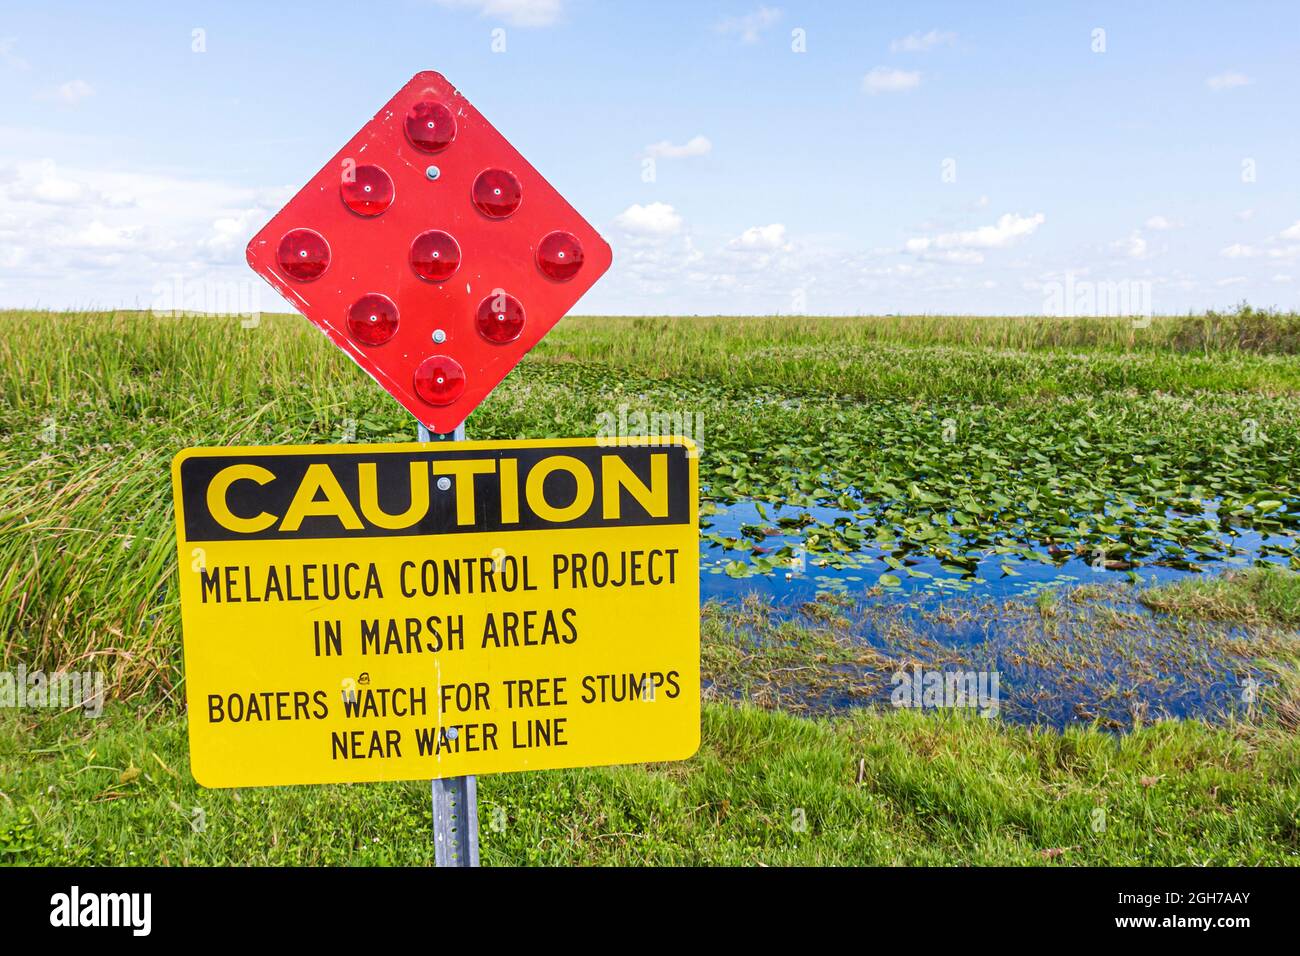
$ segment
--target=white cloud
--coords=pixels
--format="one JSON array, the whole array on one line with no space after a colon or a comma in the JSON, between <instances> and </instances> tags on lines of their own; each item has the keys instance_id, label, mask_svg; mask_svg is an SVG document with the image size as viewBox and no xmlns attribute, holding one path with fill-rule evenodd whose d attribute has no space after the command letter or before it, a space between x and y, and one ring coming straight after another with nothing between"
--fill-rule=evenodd
<instances>
[{"instance_id":1,"label":"white cloud","mask_svg":"<svg viewBox=\"0 0 1300 956\"><path fill-rule=\"evenodd\" d=\"M778 222L764 226L756 226L748 228L738 237L730 241L728 245L731 249L751 251L768 251L789 250L793 246L786 240L786 227Z\"/></svg>"},{"instance_id":2,"label":"white cloud","mask_svg":"<svg viewBox=\"0 0 1300 956\"><path fill-rule=\"evenodd\" d=\"M1300 245L1285 245L1273 242L1262 246L1234 243L1220 250L1220 256L1229 259L1249 259L1264 258L1276 260L1288 260L1300 257ZM1282 238L1288 238L1284 232Z\"/></svg>"},{"instance_id":3,"label":"white cloud","mask_svg":"<svg viewBox=\"0 0 1300 956\"><path fill-rule=\"evenodd\" d=\"M1239 243L1235 243L1220 250L1220 256L1224 258L1234 259L1249 258L1257 257L1261 252L1254 247Z\"/></svg>"},{"instance_id":4,"label":"white cloud","mask_svg":"<svg viewBox=\"0 0 1300 956\"><path fill-rule=\"evenodd\" d=\"M914 33L904 37L892 40L889 47L891 52L927 52L940 46L951 46L957 41L957 33L949 31L940 31L932 29L926 33Z\"/></svg>"},{"instance_id":5,"label":"white cloud","mask_svg":"<svg viewBox=\"0 0 1300 956\"><path fill-rule=\"evenodd\" d=\"M140 238L142 229L138 226L126 227L111 227L97 219L85 226L59 236L54 243L59 246L74 249L97 250L124 250L132 248Z\"/></svg>"},{"instance_id":6,"label":"white cloud","mask_svg":"<svg viewBox=\"0 0 1300 956\"><path fill-rule=\"evenodd\" d=\"M948 250L936 250L924 253L924 258L933 261L964 265L977 265L984 262L984 255L980 251L972 249L950 249Z\"/></svg>"},{"instance_id":7,"label":"white cloud","mask_svg":"<svg viewBox=\"0 0 1300 956\"><path fill-rule=\"evenodd\" d=\"M616 258L612 279L625 283L626 293L640 300L647 296L662 296L671 295L683 288L685 276L700 267L704 255L695 247L690 235L678 236L660 234L635 236L623 243Z\"/></svg>"},{"instance_id":8,"label":"white cloud","mask_svg":"<svg viewBox=\"0 0 1300 956\"><path fill-rule=\"evenodd\" d=\"M261 206L254 206L238 210L229 215L222 216L212 221L210 232L196 244L209 258L217 261L240 258L249 240L270 216L268 210Z\"/></svg>"},{"instance_id":9,"label":"white cloud","mask_svg":"<svg viewBox=\"0 0 1300 956\"><path fill-rule=\"evenodd\" d=\"M1212 91L1219 92L1250 85L1253 81L1244 74L1234 71L1227 71L1211 76L1206 80L1206 84Z\"/></svg>"},{"instance_id":10,"label":"white cloud","mask_svg":"<svg viewBox=\"0 0 1300 956\"><path fill-rule=\"evenodd\" d=\"M20 70L26 70L29 65L27 61L15 52L17 48L17 37L0 37L0 62L11 69Z\"/></svg>"},{"instance_id":11,"label":"white cloud","mask_svg":"<svg viewBox=\"0 0 1300 956\"><path fill-rule=\"evenodd\" d=\"M1184 224L1180 221L1172 220L1164 216L1157 215L1148 218L1144 224L1145 228L1155 231L1163 231L1174 230L1182 228Z\"/></svg>"},{"instance_id":12,"label":"white cloud","mask_svg":"<svg viewBox=\"0 0 1300 956\"><path fill-rule=\"evenodd\" d=\"M0 198L12 204L29 203L58 206L85 206L90 205L118 209L134 205L133 195L119 185L102 192L91 188L85 180L72 178L60 171L51 160L17 166L0 168Z\"/></svg>"},{"instance_id":13,"label":"white cloud","mask_svg":"<svg viewBox=\"0 0 1300 956\"><path fill-rule=\"evenodd\" d=\"M1291 240L1300 240L1300 219L1297 222L1280 233L1280 238Z\"/></svg>"},{"instance_id":14,"label":"white cloud","mask_svg":"<svg viewBox=\"0 0 1300 956\"><path fill-rule=\"evenodd\" d=\"M1236 214L1236 218L1240 221L1245 222L1252 220L1256 214L1256 210L1253 208L1249 208L1240 211Z\"/></svg>"},{"instance_id":15,"label":"white cloud","mask_svg":"<svg viewBox=\"0 0 1300 956\"><path fill-rule=\"evenodd\" d=\"M877 66L865 75L862 82L862 87L865 92L873 95L883 93L904 92L915 88L920 85L921 76L920 72Z\"/></svg>"},{"instance_id":16,"label":"white cloud","mask_svg":"<svg viewBox=\"0 0 1300 956\"><path fill-rule=\"evenodd\" d=\"M43 94L43 98L56 100L66 105L75 105L93 95L95 91L91 85L82 79L75 79L64 83L53 89Z\"/></svg>"},{"instance_id":17,"label":"white cloud","mask_svg":"<svg viewBox=\"0 0 1300 956\"><path fill-rule=\"evenodd\" d=\"M189 306L202 311L223 311L222 302L252 303L255 312L260 296L268 308L283 308L269 287L248 270L242 251L249 238L280 206L292 190L254 189L220 181L179 177L170 172L73 167L47 160L0 166L0 276L7 304L64 307L107 304L148 307L157 299L156 288L184 280L186 290L198 283L200 293L217 283L238 292L222 300L185 293Z\"/></svg>"},{"instance_id":18,"label":"white cloud","mask_svg":"<svg viewBox=\"0 0 1300 956\"><path fill-rule=\"evenodd\" d=\"M480 16L497 20L516 27L541 27L553 25L560 17L563 11L563 0L435 0L439 5L449 8L461 8L477 11Z\"/></svg>"},{"instance_id":19,"label":"white cloud","mask_svg":"<svg viewBox=\"0 0 1300 956\"><path fill-rule=\"evenodd\" d=\"M658 158L671 159L694 157L708 155L712 149L712 143L708 138L702 135L698 135L678 146L667 139L647 146L645 150L646 155Z\"/></svg>"},{"instance_id":20,"label":"white cloud","mask_svg":"<svg viewBox=\"0 0 1300 956\"><path fill-rule=\"evenodd\" d=\"M676 233L682 225L682 218L671 205L659 201L645 205L633 204L615 218L615 223L628 233L636 235L663 236Z\"/></svg>"},{"instance_id":21,"label":"white cloud","mask_svg":"<svg viewBox=\"0 0 1300 956\"><path fill-rule=\"evenodd\" d=\"M1138 232L1134 232L1132 235L1113 244L1113 246L1129 258L1138 259L1146 258L1148 254L1148 243Z\"/></svg>"},{"instance_id":22,"label":"white cloud","mask_svg":"<svg viewBox=\"0 0 1300 956\"><path fill-rule=\"evenodd\" d=\"M53 163L47 162L28 168L27 175L20 177L15 173L12 181L14 185L5 191L10 202L27 200L56 205L68 205L81 203L87 198L88 190L83 182L67 178L58 172Z\"/></svg>"},{"instance_id":23,"label":"white cloud","mask_svg":"<svg viewBox=\"0 0 1300 956\"><path fill-rule=\"evenodd\" d=\"M1249 280L1244 276L1233 276L1231 277L1227 277L1217 280L1215 284L1220 287L1224 287L1246 283Z\"/></svg>"},{"instance_id":24,"label":"white cloud","mask_svg":"<svg viewBox=\"0 0 1300 956\"><path fill-rule=\"evenodd\" d=\"M743 16L726 19L716 24L716 31L726 34L738 34L744 43L756 43L763 33L780 20L782 13L780 9L763 5L756 10Z\"/></svg>"},{"instance_id":25,"label":"white cloud","mask_svg":"<svg viewBox=\"0 0 1300 956\"><path fill-rule=\"evenodd\" d=\"M918 237L907 240L903 248L908 252L926 258L965 264L977 264L983 261L983 254L978 250L1004 248L1033 233L1045 220L1044 214L1037 213L1032 216L1005 214L994 224L971 230L946 233L933 237Z\"/></svg>"}]
</instances>

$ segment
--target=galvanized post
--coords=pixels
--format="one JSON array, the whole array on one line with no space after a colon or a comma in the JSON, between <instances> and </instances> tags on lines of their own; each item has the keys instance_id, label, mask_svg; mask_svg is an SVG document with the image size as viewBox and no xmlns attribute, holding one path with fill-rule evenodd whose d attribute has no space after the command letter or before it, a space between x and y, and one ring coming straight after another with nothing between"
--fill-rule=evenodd
<instances>
[{"instance_id":1,"label":"galvanized post","mask_svg":"<svg viewBox=\"0 0 1300 956\"><path fill-rule=\"evenodd\" d=\"M479 865L477 794L476 778L471 776L449 778L431 780L432 816L435 851L435 865L439 867L475 867ZM432 433L422 424L418 424L418 438L419 442L448 441L463 441L465 437L464 424L460 425L452 433Z\"/></svg>"}]
</instances>

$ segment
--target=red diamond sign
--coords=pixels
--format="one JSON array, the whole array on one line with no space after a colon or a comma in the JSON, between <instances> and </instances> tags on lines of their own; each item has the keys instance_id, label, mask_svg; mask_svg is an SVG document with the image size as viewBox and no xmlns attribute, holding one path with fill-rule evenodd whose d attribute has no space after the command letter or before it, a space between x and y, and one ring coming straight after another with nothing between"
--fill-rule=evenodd
<instances>
[{"instance_id":1,"label":"red diamond sign","mask_svg":"<svg viewBox=\"0 0 1300 956\"><path fill-rule=\"evenodd\" d=\"M247 245L248 263L426 426L439 433L452 432L595 282L613 261L609 245L475 108L437 72L422 72L411 79L293 198Z\"/></svg>"}]
</instances>

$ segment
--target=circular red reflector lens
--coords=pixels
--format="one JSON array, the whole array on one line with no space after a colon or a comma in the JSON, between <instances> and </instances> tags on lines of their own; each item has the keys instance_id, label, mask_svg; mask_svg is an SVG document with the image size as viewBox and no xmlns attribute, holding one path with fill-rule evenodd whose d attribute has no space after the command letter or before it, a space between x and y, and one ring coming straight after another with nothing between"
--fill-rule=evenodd
<instances>
[{"instance_id":1,"label":"circular red reflector lens","mask_svg":"<svg viewBox=\"0 0 1300 956\"><path fill-rule=\"evenodd\" d=\"M581 268L584 258L582 247L577 238L568 232L556 231L544 237L538 247L536 256L539 269L548 277L557 281L565 281L571 279Z\"/></svg>"},{"instance_id":2,"label":"circular red reflector lens","mask_svg":"<svg viewBox=\"0 0 1300 956\"><path fill-rule=\"evenodd\" d=\"M355 213L362 216L371 217L381 214L391 205L394 195L394 185L388 174L381 167L373 165L364 165L353 168L351 177L346 172L340 186L340 191L343 202Z\"/></svg>"},{"instance_id":3,"label":"circular red reflector lens","mask_svg":"<svg viewBox=\"0 0 1300 956\"><path fill-rule=\"evenodd\" d=\"M465 374L461 365L451 357L443 355L435 355L427 358L420 364L415 373L414 380L415 389L420 398L432 405L443 406L452 404L463 394L465 386Z\"/></svg>"},{"instance_id":4,"label":"circular red reflector lens","mask_svg":"<svg viewBox=\"0 0 1300 956\"><path fill-rule=\"evenodd\" d=\"M522 200L522 188L517 178L503 169L486 169L479 174L473 185L472 198L475 205L486 216L496 219L506 218L517 210Z\"/></svg>"},{"instance_id":5,"label":"circular red reflector lens","mask_svg":"<svg viewBox=\"0 0 1300 956\"><path fill-rule=\"evenodd\" d=\"M412 243L410 253L410 261L413 269L420 277L429 281L443 281L451 277L458 269L460 262L460 247L452 236L442 230L429 230L417 236Z\"/></svg>"},{"instance_id":6,"label":"circular red reflector lens","mask_svg":"<svg viewBox=\"0 0 1300 956\"><path fill-rule=\"evenodd\" d=\"M365 346L377 346L383 344L392 338L397 329L399 316L397 307L393 301L386 296L376 293L369 293L360 298L348 309L347 324L351 337Z\"/></svg>"},{"instance_id":7,"label":"circular red reflector lens","mask_svg":"<svg viewBox=\"0 0 1300 956\"><path fill-rule=\"evenodd\" d=\"M309 281L319 278L326 270L330 262L330 248L324 237L310 229L301 228L291 230L282 237L278 249L278 261L284 272L292 278L302 281Z\"/></svg>"},{"instance_id":8,"label":"circular red reflector lens","mask_svg":"<svg viewBox=\"0 0 1300 956\"><path fill-rule=\"evenodd\" d=\"M514 297L502 291L496 291L482 301L477 309L476 322L479 333L487 340L496 344L510 343L519 337L523 329L525 321L525 312L521 303Z\"/></svg>"},{"instance_id":9,"label":"circular red reflector lens","mask_svg":"<svg viewBox=\"0 0 1300 956\"><path fill-rule=\"evenodd\" d=\"M455 118L450 109L441 103L433 101L420 101L411 107L405 120L406 135L413 145L422 150L431 153L443 150L454 140L457 128Z\"/></svg>"}]
</instances>

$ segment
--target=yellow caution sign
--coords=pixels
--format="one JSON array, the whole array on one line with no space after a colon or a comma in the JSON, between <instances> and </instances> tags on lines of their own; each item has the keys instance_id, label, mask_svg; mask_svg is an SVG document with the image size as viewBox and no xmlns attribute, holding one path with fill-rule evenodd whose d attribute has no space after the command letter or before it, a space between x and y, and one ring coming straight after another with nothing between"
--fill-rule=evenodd
<instances>
[{"instance_id":1,"label":"yellow caution sign","mask_svg":"<svg viewBox=\"0 0 1300 956\"><path fill-rule=\"evenodd\" d=\"M228 787L413 779L688 758L699 743L698 481L695 445L683 438L632 443L592 439L496 442L188 449L173 464L192 772L204 787Z\"/></svg>"}]
</instances>

